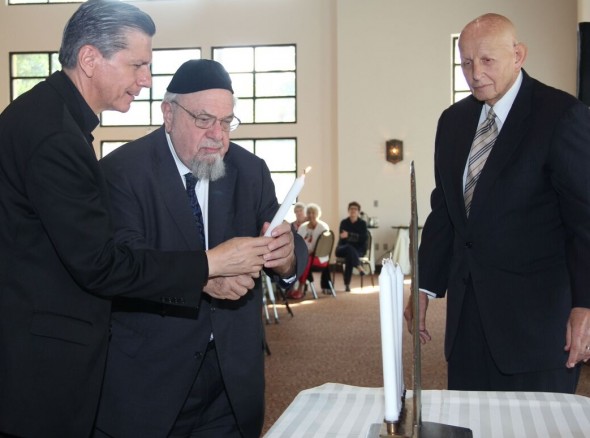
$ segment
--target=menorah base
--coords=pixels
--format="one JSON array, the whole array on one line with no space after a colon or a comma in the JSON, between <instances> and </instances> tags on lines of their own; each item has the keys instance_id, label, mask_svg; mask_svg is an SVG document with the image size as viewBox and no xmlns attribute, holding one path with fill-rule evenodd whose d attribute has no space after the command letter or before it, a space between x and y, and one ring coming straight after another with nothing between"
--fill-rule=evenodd
<instances>
[{"instance_id":1,"label":"menorah base","mask_svg":"<svg viewBox=\"0 0 590 438\"><path fill-rule=\"evenodd\" d=\"M470 429L462 427L431 422L422 422L420 426L414 426L413 403L404 403L399 422L383 422L379 431L378 438L473 438L473 434ZM377 438L376 434L370 432L376 431L376 428L371 427L368 438Z\"/></svg>"},{"instance_id":2,"label":"menorah base","mask_svg":"<svg viewBox=\"0 0 590 438\"><path fill-rule=\"evenodd\" d=\"M473 434L471 430L463 427L430 422L422 422L421 427L417 428L419 430L413 431L411 425L408 431L405 430L391 434L391 428L388 428L386 423L382 423L381 426L378 437L380 438L462 438L473 438ZM367 436L370 438L377 438L377 436L371 435L371 433ZM372 427L371 430L375 430Z\"/></svg>"}]
</instances>

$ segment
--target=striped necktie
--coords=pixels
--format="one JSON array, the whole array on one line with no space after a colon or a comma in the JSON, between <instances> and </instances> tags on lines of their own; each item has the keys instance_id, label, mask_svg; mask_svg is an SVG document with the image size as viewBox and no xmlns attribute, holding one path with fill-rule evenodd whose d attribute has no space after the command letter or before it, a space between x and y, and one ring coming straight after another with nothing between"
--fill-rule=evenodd
<instances>
[{"instance_id":1,"label":"striped necktie","mask_svg":"<svg viewBox=\"0 0 590 438\"><path fill-rule=\"evenodd\" d=\"M197 223L200 238L204 248L206 244L204 230L204 225L202 213L195 190L197 179L191 172L185 174L186 186L187 195L188 195L193 214Z\"/></svg>"},{"instance_id":2,"label":"striped necktie","mask_svg":"<svg viewBox=\"0 0 590 438\"><path fill-rule=\"evenodd\" d=\"M495 112L490 108L486 118L478 127L475 137L473 141L469 157L467 174L465 183L464 196L465 208L467 217L469 217L470 209L476 184L487 159L498 135L498 128L495 119Z\"/></svg>"}]
</instances>

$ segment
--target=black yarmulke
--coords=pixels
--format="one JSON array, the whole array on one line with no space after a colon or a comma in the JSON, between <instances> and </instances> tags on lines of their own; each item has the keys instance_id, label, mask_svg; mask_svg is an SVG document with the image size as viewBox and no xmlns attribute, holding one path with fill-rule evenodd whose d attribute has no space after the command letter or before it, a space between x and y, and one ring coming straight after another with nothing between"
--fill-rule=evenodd
<instances>
[{"instance_id":1,"label":"black yarmulke","mask_svg":"<svg viewBox=\"0 0 590 438\"><path fill-rule=\"evenodd\" d=\"M230 76L222 65L216 61L203 59L197 60L190 60L181 65L173 77L167 89L168 92L182 94L187 94L212 89L224 89L229 90L233 95L233 90Z\"/></svg>"}]
</instances>

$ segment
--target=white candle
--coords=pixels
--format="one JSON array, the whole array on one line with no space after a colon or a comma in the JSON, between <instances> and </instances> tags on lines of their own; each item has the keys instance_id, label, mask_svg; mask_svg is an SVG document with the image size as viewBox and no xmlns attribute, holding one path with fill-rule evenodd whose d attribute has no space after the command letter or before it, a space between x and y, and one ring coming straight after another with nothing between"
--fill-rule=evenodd
<instances>
[{"instance_id":1,"label":"white candle","mask_svg":"<svg viewBox=\"0 0 590 438\"><path fill-rule=\"evenodd\" d=\"M397 381L398 377L396 353L396 349L402 346L396 346L394 302L394 288L396 288L395 273L391 259L383 260L382 270L379 279L380 313L381 333L383 372L385 403L385 420L391 422L398 421L401 402L401 394L398 393L398 388Z\"/></svg>"},{"instance_id":2,"label":"white candle","mask_svg":"<svg viewBox=\"0 0 590 438\"><path fill-rule=\"evenodd\" d=\"M404 287L404 275L400 265L396 263L395 268L397 286L396 289L396 295L394 299L394 305L393 307L394 315L397 315L396 334L395 332L396 337L394 341L396 347L395 352L396 352L397 372L398 372L397 379L398 398L401 400L405 387L404 383L402 345L403 347L403 309L404 293L403 295Z\"/></svg>"},{"instance_id":3,"label":"white candle","mask_svg":"<svg viewBox=\"0 0 590 438\"><path fill-rule=\"evenodd\" d=\"M265 236L270 236L273 229L277 226L283 222L289 210L299 194L304 185L305 180L305 176L311 169L311 167L307 167L302 175L295 180L293 184L272 220L268 228L265 233Z\"/></svg>"}]
</instances>

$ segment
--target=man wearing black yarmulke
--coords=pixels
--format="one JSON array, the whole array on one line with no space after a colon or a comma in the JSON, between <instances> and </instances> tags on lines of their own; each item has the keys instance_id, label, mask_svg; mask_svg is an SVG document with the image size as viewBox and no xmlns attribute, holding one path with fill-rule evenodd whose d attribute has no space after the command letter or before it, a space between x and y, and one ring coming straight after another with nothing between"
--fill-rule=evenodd
<instances>
[{"instance_id":1,"label":"man wearing black yarmulke","mask_svg":"<svg viewBox=\"0 0 590 438\"><path fill-rule=\"evenodd\" d=\"M95 437L143 437L256 438L260 436L264 415L264 369L263 330L261 314L262 294L259 273L238 276L210 278L204 288L198 312L189 312L171 307L155 306L140 300L120 300L114 303L111 342ZM213 247L232 237L262 235L278 208L273 182L265 162L229 140L229 134L240 122L234 114L234 99L231 78L220 63L209 60L192 60L183 64L171 80L162 104L164 125L152 133L118 149L100 161L110 187L114 223L117 239L133 247L172 250ZM305 244L286 222L274 229L271 257L266 259L265 268L267 273L286 286L302 274L307 255Z\"/></svg>"}]
</instances>

